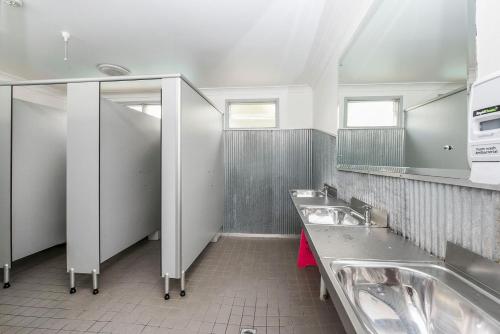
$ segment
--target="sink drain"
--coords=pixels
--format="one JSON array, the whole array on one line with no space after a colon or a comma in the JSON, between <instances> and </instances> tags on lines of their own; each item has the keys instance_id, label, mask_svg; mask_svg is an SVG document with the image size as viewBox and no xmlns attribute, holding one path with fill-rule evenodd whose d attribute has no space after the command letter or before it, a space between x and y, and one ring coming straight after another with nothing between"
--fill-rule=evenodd
<instances>
[{"instance_id":1,"label":"sink drain","mask_svg":"<svg viewBox=\"0 0 500 334\"><path fill-rule=\"evenodd\" d=\"M241 332L241 334L255 334L257 333L256 329L242 329Z\"/></svg>"}]
</instances>

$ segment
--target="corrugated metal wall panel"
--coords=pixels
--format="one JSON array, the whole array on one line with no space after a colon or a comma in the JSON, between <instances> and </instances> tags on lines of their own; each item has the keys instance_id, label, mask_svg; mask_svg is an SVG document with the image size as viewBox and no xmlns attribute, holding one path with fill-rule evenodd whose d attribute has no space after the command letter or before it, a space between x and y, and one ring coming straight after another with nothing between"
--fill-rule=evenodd
<instances>
[{"instance_id":1,"label":"corrugated metal wall panel","mask_svg":"<svg viewBox=\"0 0 500 334\"><path fill-rule=\"evenodd\" d=\"M300 232L300 220L288 195L288 190L295 188L312 188L312 166L311 162L312 152L311 130L229 130L224 132L225 154L225 211L224 232L251 233L296 234Z\"/></svg>"},{"instance_id":2,"label":"corrugated metal wall panel","mask_svg":"<svg viewBox=\"0 0 500 334\"><path fill-rule=\"evenodd\" d=\"M445 255L446 240L449 240L491 259L500 260L500 192L421 181L341 171L335 170L335 160L331 157L335 149L335 137L313 129L312 139L313 151L313 185L318 186L325 180L337 185L339 197L348 200L353 196L365 201L374 206L387 209L389 213L389 224L392 229L428 251L441 257ZM325 160L324 156L328 157L330 164Z\"/></svg>"},{"instance_id":3,"label":"corrugated metal wall panel","mask_svg":"<svg viewBox=\"0 0 500 334\"><path fill-rule=\"evenodd\" d=\"M317 130L313 130L311 135L312 139L312 173L313 187L319 189L324 183L335 184L337 170L336 142L335 137L319 131Z\"/></svg>"},{"instance_id":4,"label":"corrugated metal wall panel","mask_svg":"<svg viewBox=\"0 0 500 334\"><path fill-rule=\"evenodd\" d=\"M338 129L338 163L348 169L350 165L379 166L404 166L404 146L405 131L401 128L386 128L364 129Z\"/></svg>"}]
</instances>

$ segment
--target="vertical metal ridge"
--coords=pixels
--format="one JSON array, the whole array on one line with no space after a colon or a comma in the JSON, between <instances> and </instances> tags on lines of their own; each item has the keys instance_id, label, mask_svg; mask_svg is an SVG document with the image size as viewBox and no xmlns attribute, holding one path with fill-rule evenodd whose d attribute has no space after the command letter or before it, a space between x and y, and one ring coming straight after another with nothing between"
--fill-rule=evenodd
<instances>
[{"instance_id":1,"label":"vertical metal ridge","mask_svg":"<svg viewBox=\"0 0 500 334\"><path fill-rule=\"evenodd\" d=\"M405 133L403 128L383 128L381 129L376 128L372 129L338 129L339 164L348 166L352 165L375 166L396 166L400 167L404 165L404 139Z\"/></svg>"},{"instance_id":2,"label":"vertical metal ridge","mask_svg":"<svg viewBox=\"0 0 500 334\"><path fill-rule=\"evenodd\" d=\"M312 188L311 139L312 130L226 130L224 134L225 172L225 209L223 230L226 232L249 233L296 234L300 232L300 221L288 196L288 190L295 188Z\"/></svg>"},{"instance_id":3,"label":"vertical metal ridge","mask_svg":"<svg viewBox=\"0 0 500 334\"><path fill-rule=\"evenodd\" d=\"M389 213L389 225L394 231L428 251L440 257L445 257L446 242L451 241L491 259L500 260L500 192L444 184L343 171L336 170L336 142L335 137L313 129L311 137L312 143L312 183L317 188L323 181L337 185L339 197L348 201L352 196L362 199L372 205L386 209ZM352 140L349 145L353 145Z\"/></svg>"}]
</instances>

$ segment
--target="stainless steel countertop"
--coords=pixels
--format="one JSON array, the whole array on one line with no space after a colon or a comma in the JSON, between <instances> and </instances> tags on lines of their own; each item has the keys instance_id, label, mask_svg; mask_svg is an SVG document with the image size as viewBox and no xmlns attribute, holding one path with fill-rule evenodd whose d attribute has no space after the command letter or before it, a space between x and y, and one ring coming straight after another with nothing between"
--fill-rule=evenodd
<instances>
[{"instance_id":1,"label":"stainless steel countertop","mask_svg":"<svg viewBox=\"0 0 500 334\"><path fill-rule=\"evenodd\" d=\"M389 228L372 228L368 227L364 228L345 226L328 226L304 224L304 229L308 238L311 247L319 258L339 259L373 260L388 261L441 262L441 261L402 237L394 233Z\"/></svg>"},{"instance_id":2,"label":"stainless steel countertop","mask_svg":"<svg viewBox=\"0 0 500 334\"><path fill-rule=\"evenodd\" d=\"M395 262L400 261L406 261L432 263L443 263L443 262L387 228L356 227L348 226L316 225L306 224L299 212L299 205L319 205L344 206L349 204L342 200L334 198L298 198L290 196L302 221L302 225L328 291L345 328L347 333L367 333L358 316L343 293L342 289L333 276L333 272L328 267L333 260L374 260Z\"/></svg>"}]
</instances>

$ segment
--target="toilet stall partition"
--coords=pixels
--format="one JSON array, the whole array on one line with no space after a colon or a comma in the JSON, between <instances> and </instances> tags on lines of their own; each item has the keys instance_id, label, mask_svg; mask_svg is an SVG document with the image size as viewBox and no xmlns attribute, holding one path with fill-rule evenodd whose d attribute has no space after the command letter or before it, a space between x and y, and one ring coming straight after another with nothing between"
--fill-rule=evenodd
<instances>
[{"instance_id":1,"label":"toilet stall partition","mask_svg":"<svg viewBox=\"0 0 500 334\"><path fill-rule=\"evenodd\" d=\"M10 287L10 270L12 262L26 257L56 245L65 243L66 209L66 117L64 92L54 87L14 87L8 86L0 86L0 204L0 260L2 264L4 288Z\"/></svg>"},{"instance_id":2,"label":"toilet stall partition","mask_svg":"<svg viewBox=\"0 0 500 334\"><path fill-rule=\"evenodd\" d=\"M12 86L1 86L0 89L0 259L3 270L3 283L5 288L10 287L9 273L12 261L11 250L11 163L12 159L11 152L11 131L12 109Z\"/></svg>"},{"instance_id":3,"label":"toilet stall partition","mask_svg":"<svg viewBox=\"0 0 500 334\"><path fill-rule=\"evenodd\" d=\"M211 102L184 77L176 75L132 76L116 78L101 78L30 81L0 84L0 262L3 268L5 288L10 285L10 270L13 260L38 250L13 247L13 198L13 182L18 171L13 169L13 133L12 128L13 86L66 84L66 96L66 226L67 270L69 274L70 293L76 292L75 274L92 274L93 294L98 293L98 279L102 263L161 228L161 267L157 271L165 280L165 299L169 298L169 279L181 279L181 295L185 294L185 274L206 246L219 232L223 222L223 145L222 138L223 116ZM106 81L161 80L161 119L153 119L102 96L101 85ZM45 247L65 241L59 228L52 238L39 247ZM27 175L36 174L27 170Z\"/></svg>"},{"instance_id":4,"label":"toilet stall partition","mask_svg":"<svg viewBox=\"0 0 500 334\"><path fill-rule=\"evenodd\" d=\"M223 115L200 93L188 82L180 78L164 78L162 86L162 230L161 236L162 244L162 273L165 284L165 299L170 299L170 278L181 279L180 296L186 295L186 272L207 245L219 232L223 223L224 180L222 132L223 126Z\"/></svg>"},{"instance_id":5,"label":"toilet stall partition","mask_svg":"<svg viewBox=\"0 0 500 334\"><path fill-rule=\"evenodd\" d=\"M151 234L160 229L161 217L161 119L130 107L126 92L114 92L115 98L108 98L101 86L106 84L107 88L113 88L113 83L86 82L68 84L68 218L67 269L70 274L70 293L76 293L75 273L92 273L93 293L98 294L98 280L101 264ZM141 88L149 83L145 80L116 83L116 87ZM160 90L158 86L158 103L160 98Z\"/></svg>"}]
</instances>

